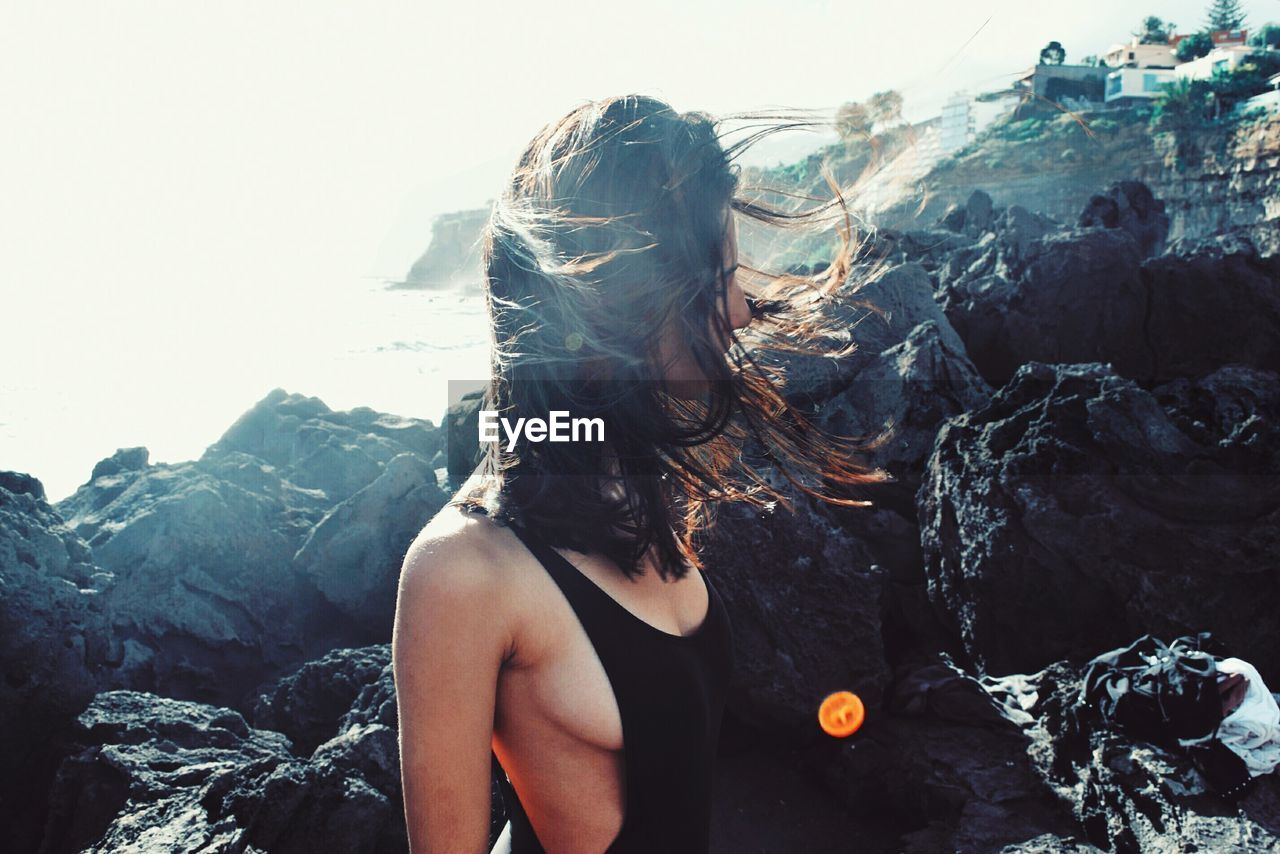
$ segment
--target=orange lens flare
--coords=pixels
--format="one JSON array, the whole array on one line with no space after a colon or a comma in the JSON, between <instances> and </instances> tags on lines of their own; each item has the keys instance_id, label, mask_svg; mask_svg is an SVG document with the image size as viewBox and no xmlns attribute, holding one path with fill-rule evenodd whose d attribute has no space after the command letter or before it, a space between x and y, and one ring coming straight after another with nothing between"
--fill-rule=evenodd
<instances>
[{"instance_id":1,"label":"orange lens flare","mask_svg":"<svg viewBox=\"0 0 1280 854\"><path fill-rule=\"evenodd\" d=\"M834 737L846 737L857 731L861 726L865 717L865 707L859 696L849 691L837 691L825 697L820 706L818 714L819 722L824 732Z\"/></svg>"}]
</instances>

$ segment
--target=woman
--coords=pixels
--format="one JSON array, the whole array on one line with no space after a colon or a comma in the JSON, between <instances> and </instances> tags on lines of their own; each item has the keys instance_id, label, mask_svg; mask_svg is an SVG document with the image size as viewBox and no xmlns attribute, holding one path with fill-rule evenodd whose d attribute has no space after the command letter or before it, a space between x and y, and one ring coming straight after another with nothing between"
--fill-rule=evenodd
<instances>
[{"instance_id":1,"label":"woman","mask_svg":"<svg viewBox=\"0 0 1280 854\"><path fill-rule=\"evenodd\" d=\"M839 339L841 330L825 327L822 301L844 285L856 256L845 211L838 256L820 277L770 276L738 261L736 214L782 225L816 222L844 203L837 186L834 200L807 211L782 210L739 195L736 154L779 124L725 149L707 115L676 112L653 97L626 96L583 104L541 131L524 152L485 229L484 266L493 351L492 374L483 407L513 422L559 411L603 422L603 438L556 443L521 434L489 444L477 472L411 544L402 569L393 645L406 817L414 852L484 852L489 841L491 757L497 757L509 821L493 850L514 852L707 852L716 740L733 662L731 624L694 543L716 501L746 501L761 507L786 497L746 459L747 442L782 476L810 495L849 507L869 505L838 492L888 477L855 461L866 447L822 434L782 400L777 366L756 361L770 351L807 351L823 338Z\"/></svg>"}]
</instances>

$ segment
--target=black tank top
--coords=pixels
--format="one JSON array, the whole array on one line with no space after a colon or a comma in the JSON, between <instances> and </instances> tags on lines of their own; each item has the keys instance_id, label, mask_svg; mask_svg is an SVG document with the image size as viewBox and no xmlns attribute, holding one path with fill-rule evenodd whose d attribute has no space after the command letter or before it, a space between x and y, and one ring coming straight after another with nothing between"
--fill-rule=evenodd
<instances>
[{"instance_id":1,"label":"black tank top","mask_svg":"<svg viewBox=\"0 0 1280 854\"><path fill-rule=\"evenodd\" d=\"M725 698L734 663L731 623L721 598L706 573L702 573L710 600L704 621L691 635L676 635L654 627L630 612L532 531L512 523L510 527L551 575L576 613L602 663L614 691L621 717L625 776L625 802L622 828L607 852L611 854L706 854L710 849L710 826L715 758ZM498 775L511 827L511 854L545 854L512 784L504 772ZM594 793L584 790L581 797L588 802Z\"/></svg>"}]
</instances>

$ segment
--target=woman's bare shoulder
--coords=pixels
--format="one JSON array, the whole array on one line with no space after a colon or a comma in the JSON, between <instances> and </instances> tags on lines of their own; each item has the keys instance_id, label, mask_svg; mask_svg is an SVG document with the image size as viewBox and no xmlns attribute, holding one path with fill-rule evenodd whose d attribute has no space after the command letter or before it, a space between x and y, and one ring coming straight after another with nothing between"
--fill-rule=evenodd
<instances>
[{"instance_id":1,"label":"woman's bare shoulder","mask_svg":"<svg viewBox=\"0 0 1280 854\"><path fill-rule=\"evenodd\" d=\"M511 580L512 567L517 564L521 544L512 532L488 517L451 502L434 515L418 533L407 550L402 569L401 585L411 584L460 585L470 589L487 585L504 588Z\"/></svg>"}]
</instances>

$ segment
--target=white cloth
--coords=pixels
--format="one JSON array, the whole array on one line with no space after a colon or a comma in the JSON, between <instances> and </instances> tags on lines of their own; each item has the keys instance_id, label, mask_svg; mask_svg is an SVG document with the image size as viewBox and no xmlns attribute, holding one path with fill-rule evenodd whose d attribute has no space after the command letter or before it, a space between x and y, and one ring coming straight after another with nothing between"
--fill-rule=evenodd
<instances>
[{"instance_id":1,"label":"white cloth","mask_svg":"<svg viewBox=\"0 0 1280 854\"><path fill-rule=\"evenodd\" d=\"M1217 736L1219 740L1244 760L1252 776L1270 773L1280 762L1280 707L1255 668L1247 662L1237 658L1226 658L1217 662L1217 672L1222 673L1241 673L1248 679L1248 690L1239 707L1222 720Z\"/></svg>"}]
</instances>

